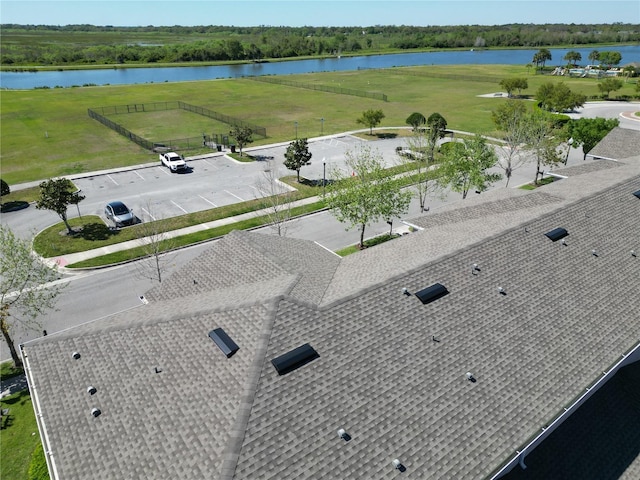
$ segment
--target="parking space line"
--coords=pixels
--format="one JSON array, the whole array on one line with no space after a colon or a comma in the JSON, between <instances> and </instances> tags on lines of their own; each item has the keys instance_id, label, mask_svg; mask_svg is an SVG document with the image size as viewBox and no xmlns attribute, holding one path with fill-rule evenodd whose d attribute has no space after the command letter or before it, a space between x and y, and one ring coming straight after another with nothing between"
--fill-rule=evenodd
<instances>
[{"instance_id":1,"label":"parking space line","mask_svg":"<svg viewBox=\"0 0 640 480\"><path fill-rule=\"evenodd\" d=\"M150 212L143 208L141 208L149 218L151 218L152 221L155 221L156 219Z\"/></svg>"},{"instance_id":2,"label":"parking space line","mask_svg":"<svg viewBox=\"0 0 640 480\"><path fill-rule=\"evenodd\" d=\"M200 195L197 195L206 202L213 206L213 207L217 207L217 205L204 197Z\"/></svg>"},{"instance_id":3,"label":"parking space line","mask_svg":"<svg viewBox=\"0 0 640 480\"><path fill-rule=\"evenodd\" d=\"M202 159L203 162L213 167L214 165L206 160L207 159Z\"/></svg>"},{"instance_id":4,"label":"parking space line","mask_svg":"<svg viewBox=\"0 0 640 480\"><path fill-rule=\"evenodd\" d=\"M134 173L140 177L143 181L146 181L146 179L135 170L134 169Z\"/></svg>"},{"instance_id":5,"label":"parking space line","mask_svg":"<svg viewBox=\"0 0 640 480\"><path fill-rule=\"evenodd\" d=\"M249 185L249 187L255 190L262 196L265 197L270 196L265 191L256 187L252 185Z\"/></svg>"},{"instance_id":6,"label":"parking space line","mask_svg":"<svg viewBox=\"0 0 640 480\"><path fill-rule=\"evenodd\" d=\"M111 176L107 174L107 176L115 185L119 185Z\"/></svg>"},{"instance_id":7,"label":"parking space line","mask_svg":"<svg viewBox=\"0 0 640 480\"><path fill-rule=\"evenodd\" d=\"M169 176L172 174L168 172L167 171L164 167L160 166L158 168L165 174Z\"/></svg>"},{"instance_id":8,"label":"parking space line","mask_svg":"<svg viewBox=\"0 0 640 480\"><path fill-rule=\"evenodd\" d=\"M240 200L240 201L244 201L244 199L226 190L223 191L234 197Z\"/></svg>"},{"instance_id":9,"label":"parking space line","mask_svg":"<svg viewBox=\"0 0 640 480\"><path fill-rule=\"evenodd\" d=\"M185 213L189 213L187 211L175 202L172 200L171 199L171 203L175 204L174 205Z\"/></svg>"}]
</instances>

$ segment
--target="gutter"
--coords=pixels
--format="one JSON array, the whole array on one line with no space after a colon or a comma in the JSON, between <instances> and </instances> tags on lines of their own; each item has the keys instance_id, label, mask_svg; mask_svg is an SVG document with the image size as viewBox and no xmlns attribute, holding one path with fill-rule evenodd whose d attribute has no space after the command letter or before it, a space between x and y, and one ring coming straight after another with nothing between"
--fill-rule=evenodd
<instances>
[{"instance_id":1,"label":"gutter","mask_svg":"<svg viewBox=\"0 0 640 480\"><path fill-rule=\"evenodd\" d=\"M543 441L572 414L595 393L623 367L640 360L640 341L626 353L622 353L621 357L608 371L604 371L602 376L599 378L572 402L568 407L564 407L563 411L548 426L542 427L541 432L536 435L523 447L517 450L514 456L496 472L487 477L493 480L497 480L509 472L518 465L524 470L527 468L525 461L526 455L532 451Z\"/></svg>"},{"instance_id":2,"label":"gutter","mask_svg":"<svg viewBox=\"0 0 640 480\"><path fill-rule=\"evenodd\" d=\"M28 385L38 428L43 447L45 458L50 476L52 480L57 480L60 478L58 473L53 451L51 449L51 445L41 408L35 383L31 375L31 370L28 357L21 343L20 349Z\"/></svg>"}]
</instances>

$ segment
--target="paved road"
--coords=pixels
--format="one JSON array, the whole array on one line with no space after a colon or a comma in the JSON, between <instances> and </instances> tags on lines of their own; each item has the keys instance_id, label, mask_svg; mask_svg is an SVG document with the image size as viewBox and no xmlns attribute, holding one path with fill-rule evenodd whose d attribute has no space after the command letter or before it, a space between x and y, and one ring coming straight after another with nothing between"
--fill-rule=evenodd
<instances>
[{"instance_id":1,"label":"paved road","mask_svg":"<svg viewBox=\"0 0 640 480\"><path fill-rule=\"evenodd\" d=\"M59 298L57 311L51 312L41 319L44 328L49 334L120 311L141 306L139 296L153 285L153 281L144 277L145 271L139 261L127 265L89 272L66 274L64 280L68 285ZM344 225L338 222L326 211L295 220L286 234L295 238L314 240L332 250L356 243L360 237L357 230L345 231ZM303 168L302 173L309 178L322 178L322 157L326 158L327 164L338 163L339 155L330 148L343 149L353 141L351 137L344 137L349 139L325 139L323 143L314 142L312 146L313 164ZM40 211L31 208L2 216L2 223L7 223L14 229L16 224L28 234L33 228L42 228L58 221L53 213ZM166 256L167 275L201 253L210 243L181 250ZM599 104L585 109L584 116L598 112L597 116L608 115L618 117L621 112L634 110L630 104L616 106ZM530 165L515 171L510 187L532 181L534 171ZM367 228L366 237L373 236L389 231L389 226L384 221ZM253 149L254 153L275 157L285 150L282 146ZM15 333L16 344L40 336L41 332L25 332L18 329ZM459 194L449 194L443 199L430 199L428 204L433 208L442 203L461 198ZM581 150L571 149L568 165L583 162ZM393 141L375 142L386 152L395 148ZM3 339L0 343L1 359L9 356ZM419 207L414 200L407 218L419 212ZM640 121L628 120L633 128L640 130ZM492 188L504 188L504 182L500 182ZM396 218L394 228L399 227L400 223ZM263 232L268 233L269 229L264 227ZM173 176L172 181L181 176Z\"/></svg>"}]
</instances>

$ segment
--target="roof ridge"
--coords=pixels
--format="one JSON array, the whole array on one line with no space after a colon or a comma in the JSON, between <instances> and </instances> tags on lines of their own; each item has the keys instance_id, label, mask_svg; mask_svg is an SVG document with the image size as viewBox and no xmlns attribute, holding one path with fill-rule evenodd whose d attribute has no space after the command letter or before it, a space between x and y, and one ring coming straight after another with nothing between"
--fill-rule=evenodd
<instances>
[{"instance_id":1,"label":"roof ridge","mask_svg":"<svg viewBox=\"0 0 640 480\"><path fill-rule=\"evenodd\" d=\"M560 200L559 205L553 210L549 212L543 212L536 216L522 221L507 229L501 230L494 234L478 240L472 243L460 247L444 255L433 258L422 263L413 268L399 272L384 280L385 283L392 282L435 264L449 260L450 258L458 256L461 252L475 247L481 244L509 234L520 229L526 228L527 225L537 222L547 216L552 215L563 209L568 209L582 203L584 199L568 199L564 198L544 192L545 196L550 196ZM379 281L369 284L364 287L353 291L347 295L336 299L328 303L319 305L319 310L329 309L381 287L383 283ZM635 181L640 180L640 175L628 177L604 188L590 194L588 198L594 198L606 194L612 190L620 187L625 184L631 184ZM418 232L418 234L424 234L424 232Z\"/></svg>"}]
</instances>

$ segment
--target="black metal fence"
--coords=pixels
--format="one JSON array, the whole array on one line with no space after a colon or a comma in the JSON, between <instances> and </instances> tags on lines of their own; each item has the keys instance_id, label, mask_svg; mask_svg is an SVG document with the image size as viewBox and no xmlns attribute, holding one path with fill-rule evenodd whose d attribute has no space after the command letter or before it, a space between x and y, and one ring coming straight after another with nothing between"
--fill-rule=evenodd
<instances>
[{"instance_id":1,"label":"black metal fence","mask_svg":"<svg viewBox=\"0 0 640 480\"><path fill-rule=\"evenodd\" d=\"M266 128L244 121L240 119L216 112L203 107L199 107L182 102L178 102L179 108L223 122L232 125L250 128L254 134L261 136L266 138Z\"/></svg>"},{"instance_id":2,"label":"black metal fence","mask_svg":"<svg viewBox=\"0 0 640 480\"><path fill-rule=\"evenodd\" d=\"M120 125L112 121L101 114L92 109L88 109L88 115L92 118L98 121L104 125L129 139L143 148L150 150L154 149L153 148L153 143L146 139L137 135Z\"/></svg>"},{"instance_id":3,"label":"black metal fence","mask_svg":"<svg viewBox=\"0 0 640 480\"><path fill-rule=\"evenodd\" d=\"M380 100L386 102L388 101L387 95L385 94L338 87L304 83L287 80L279 78L264 76L256 76L254 77L246 77L246 79L263 82L293 87L297 88L301 88L331 93L369 98Z\"/></svg>"},{"instance_id":4,"label":"black metal fence","mask_svg":"<svg viewBox=\"0 0 640 480\"><path fill-rule=\"evenodd\" d=\"M222 134L213 133L210 135L204 134L200 136L177 139L151 141L137 135L121 125L111 120L106 116L135 113L163 111L180 109L188 111L232 125L250 128L254 134L266 138L266 128L247 122L243 120L204 108L178 101L160 102L99 107L88 109L88 116L94 119L132 141L145 149L155 151L175 151L207 147L215 148L217 144L229 145L228 133Z\"/></svg>"}]
</instances>

